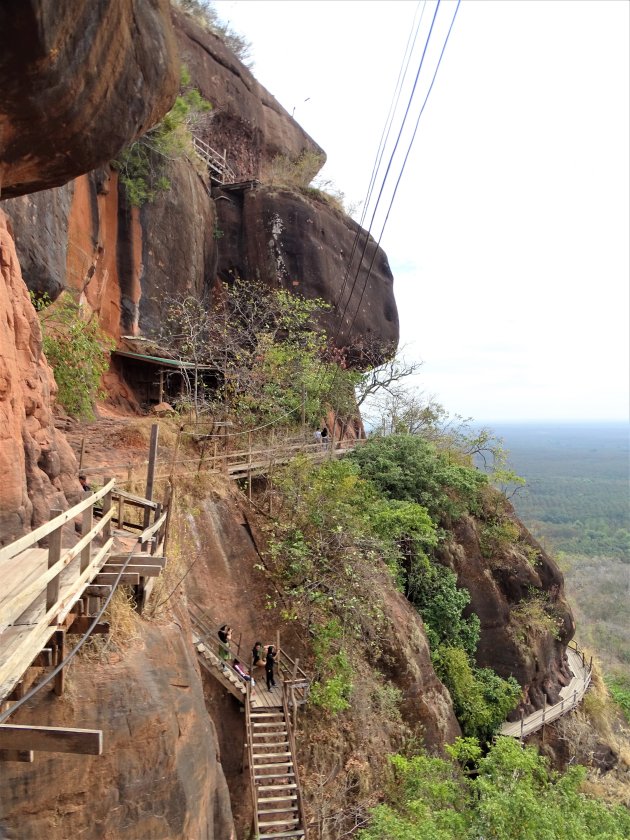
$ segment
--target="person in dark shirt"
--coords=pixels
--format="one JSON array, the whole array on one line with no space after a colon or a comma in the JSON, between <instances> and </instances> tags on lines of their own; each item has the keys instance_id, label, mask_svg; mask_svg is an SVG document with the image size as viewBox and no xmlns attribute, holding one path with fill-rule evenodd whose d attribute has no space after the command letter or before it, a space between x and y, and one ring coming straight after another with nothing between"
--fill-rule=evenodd
<instances>
[{"instance_id":1,"label":"person in dark shirt","mask_svg":"<svg viewBox=\"0 0 630 840\"><path fill-rule=\"evenodd\" d=\"M84 473L80 473L78 477L81 485L84 492L91 492L91 486L88 484L86 475Z\"/></svg>"},{"instance_id":2,"label":"person in dark shirt","mask_svg":"<svg viewBox=\"0 0 630 840\"><path fill-rule=\"evenodd\" d=\"M275 687L274 670L274 666L276 662L277 652L273 645L269 645L265 662L265 668L267 688L270 692L272 687Z\"/></svg>"}]
</instances>

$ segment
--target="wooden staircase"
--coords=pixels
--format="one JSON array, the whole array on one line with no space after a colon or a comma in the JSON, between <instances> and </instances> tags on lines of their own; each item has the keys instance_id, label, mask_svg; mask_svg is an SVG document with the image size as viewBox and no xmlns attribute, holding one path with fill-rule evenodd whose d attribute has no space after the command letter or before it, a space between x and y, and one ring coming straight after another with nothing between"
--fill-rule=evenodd
<instances>
[{"instance_id":1,"label":"wooden staircase","mask_svg":"<svg viewBox=\"0 0 630 840\"><path fill-rule=\"evenodd\" d=\"M198 655L198 659L201 665L229 691L234 696L241 702L245 702L246 692L246 686L243 680L237 676L231 667L214 652L193 632L193 642Z\"/></svg>"},{"instance_id":2,"label":"wooden staircase","mask_svg":"<svg viewBox=\"0 0 630 840\"><path fill-rule=\"evenodd\" d=\"M295 746L287 708L271 709L251 709L247 703L247 724L248 750L254 807L255 830L258 840L295 839L307 840L295 752Z\"/></svg>"}]
</instances>

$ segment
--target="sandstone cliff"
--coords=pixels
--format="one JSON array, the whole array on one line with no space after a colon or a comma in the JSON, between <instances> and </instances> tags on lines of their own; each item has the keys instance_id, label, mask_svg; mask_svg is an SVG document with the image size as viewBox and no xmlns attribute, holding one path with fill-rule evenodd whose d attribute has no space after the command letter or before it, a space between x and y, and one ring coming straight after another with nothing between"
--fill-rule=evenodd
<instances>
[{"instance_id":1,"label":"sandstone cliff","mask_svg":"<svg viewBox=\"0 0 630 840\"><path fill-rule=\"evenodd\" d=\"M83 836L92 840L119 840L124 837L169 840L229 840L235 839L229 796L220 762L214 727L206 712L191 640L175 622L156 626L139 622L136 641L128 641L123 651L95 661L75 660L64 696L52 702L46 691L39 694L12 719L12 723L97 728L104 729L105 755L96 757L39 753L33 764L1 763L0 812L4 825L18 840L39 840L43 837L63 839Z\"/></svg>"},{"instance_id":2,"label":"sandstone cliff","mask_svg":"<svg viewBox=\"0 0 630 840\"><path fill-rule=\"evenodd\" d=\"M76 460L65 438L53 426L52 403L56 389L52 372L43 355L40 325L23 280L5 214L0 211L0 473L3 479L0 485L0 546L10 542L48 519L50 508L67 508L67 500L80 491L76 473Z\"/></svg>"},{"instance_id":3,"label":"sandstone cliff","mask_svg":"<svg viewBox=\"0 0 630 840\"><path fill-rule=\"evenodd\" d=\"M60 185L114 157L126 143L145 132L162 117L174 100L179 78L179 65L169 17L169 0L57 0L53 5L45 0L8 0L0 5L0 29L3 46L0 56L0 75L3 81L0 91L0 194L3 199Z\"/></svg>"},{"instance_id":4,"label":"sandstone cliff","mask_svg":"<svg viewBox=\"0 0 630 840\"><path fill-rule=\"evenodd\" d=\"M384 253L351 219L325 203L298 192L266 188L214 190L196 163L183 158L169 163L166 171L172 187L139 210L129 207L116 175L105 167L61 187L3 203L12 220L23 273L29 289L54 300L63 288L75 288L98 314L102 325L112 336L150 334L159 325L164 297L186 294L209 298L215 283L237 275L297 291L308 298L321 297L331 305L324 324L329 333L356 363L362 361L361 347L371 346L371 361L398 342L398 320L391 273ZM224 150L238 181L265 179L270 164L278 154L295 160L304 151L324 155L317 145L214 34L174 10L173 17L181 61L189 68L193 82L213 105L212 119L199 135L217 149ZM351 266L349 262L357 235L361 244Z\"/></svg>"}]
</instances>

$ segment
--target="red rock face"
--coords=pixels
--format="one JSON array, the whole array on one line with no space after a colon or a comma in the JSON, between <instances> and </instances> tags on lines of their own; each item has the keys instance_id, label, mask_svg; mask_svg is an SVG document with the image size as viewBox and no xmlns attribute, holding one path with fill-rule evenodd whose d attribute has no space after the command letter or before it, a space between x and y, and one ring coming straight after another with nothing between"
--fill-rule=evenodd
<instances>
[{"instance_id":1,"label":"red rock face","mask_svg":"<svg viewBox=\"0 0 630 840\"><path fill-rule=\"evenodd\" d=\"M219 227L223 234L219 243L219 276L227 281L234 277L262 281L273 288L284 288L308 298L322 298L332 307L320 318L335 346L344 351L351 362L360 365L365 352L370 350L369 362L377 362L382 352L397 346L399 335L398 315L393 290L393 278L385 253L352 219L324 203L291 190L260 186L242 191L219 191L216 201Z\"/></svg>"},{"instance_id":2,"label":"red rock face","mask_svg":"<svg viewBox=\"0 0 630 840\"><path fill-rule=\"evenodd\" d=\"M492 668L503 677L514 676L524 690L526 714L543 706L545 696L549 704L557 703L559 687L568 684L568 675L565 648L575 631L573 617L565 598L562 574L554 562L536 542L512 512L512 520L520 531L519 542L538 551L536 562L532 563L523 552L513 545L495 550L491 557L483 557L479 541L480 522L467 515L458 521L453 529L451 542L439 552L440 560L456 572L459 586L467 588L471 596L470 609L480 617L481 635L476 657L479 666ZM532 621L523 623L518 616L518 607L532 598L532 593L539 593L556 625L555 636L547 627Z\"/></svg>"},{"instance_id":3,"label":"red rock face","mask_svg":"<svg viewBox=\"0 0 630 840\"><path fill-rule=\"evenodd\" d=\"M0 60L0 193L5 198L58 186L116 156L122 147L154 125L173 103L179 83L179 62L170 22L168 0L55 0L5 0L0 6L0 29L3 45Z\"/></svg>"},{"instance_id":4,"label":"red rock face","mask_svg":"<svg viewBox=\"0 0 630 840\"><path fill-rule=\"evenodd\" d=\"M48 519L50 507L64 509L68 507L67 499L80 492L75 458L65 438L54 429L51 407L56 389L51 371L42 352L41 329L22 276L5 214L0 211L0 476L0 545L10 542Z\"/></svg>"},{"instance_id":5,"label":"red rock face","mask_svg":"<svg viewBox=\"0 0 630 840\"><path fill-rule=\"evenodd\" d=\"M113 654L107 663L74 661L64 697L52 703L45 689L12 719L13 723L94 728L103 730L103 756L89 756L37 753L33 764L3 762L0 789L0 837L4 827L18 840L63 840L74 837L114 840L125 838L158 838L168 840L235 840L229 795L219 758L214 728L206 712L191 640L177 623L156 625L140 624L141 639L126 644L124 656ZM243 733L241 728L239 746L242 754Z\"/></svg>"},{"instance_id":6,"label":"red rock face","mask_svg":"<svg viewBox=\"0 0 630 840\"><path fill-rule=\"evenodd\" d=\"M260 178L277 155L285 155L292 159L298 158L305 150L322 156L322 166L326 155L318 145L222 42L216 35L202 28L194 21L173 9L173 22L182 61L190 71L193 82L214 106L213 117L203 138L220 153L226 150L228 163L235 172L237 181Z\"/></svg>"}]
</instances>

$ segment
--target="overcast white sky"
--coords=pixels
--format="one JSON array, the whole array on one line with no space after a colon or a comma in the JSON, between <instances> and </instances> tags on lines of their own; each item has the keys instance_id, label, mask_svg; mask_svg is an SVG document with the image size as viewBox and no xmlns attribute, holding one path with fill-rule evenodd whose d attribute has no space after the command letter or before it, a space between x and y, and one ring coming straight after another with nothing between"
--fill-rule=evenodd
<instances>
[{"instance_id":1,"label":"overcast white sky","mask_svg":"<svg viewBox=\"0 0 630 840\"><path fill-rule=\"evenodd\" d=\"M403 344L424 363L417 385L452 411L484 421L543 419L623 419L628 417L629 341L629 2L622 0L463 0L382 240L394 275ZM352 200L364 200L410 30L423 8L416 0L216 0L218 13L253 43L256 76L329 154L324 173ZM455 7L453 0L442 0L414 102L413 122L424 96ZM428 0L411 64L414 76L437 0ZM391 184L401 165L392 166ZM383 220L377 216L376 237Z\"/></svg>"}]
</instances>

